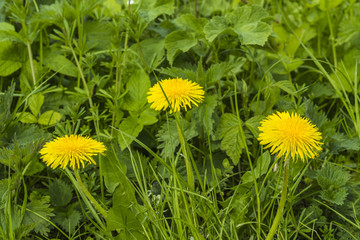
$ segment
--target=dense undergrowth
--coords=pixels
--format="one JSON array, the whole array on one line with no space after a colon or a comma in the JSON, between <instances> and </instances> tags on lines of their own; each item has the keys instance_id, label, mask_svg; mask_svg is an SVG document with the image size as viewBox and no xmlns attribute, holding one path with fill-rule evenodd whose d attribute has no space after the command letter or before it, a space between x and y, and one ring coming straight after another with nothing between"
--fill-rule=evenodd
<instances>
[{"instance_id":1,"label":"dense undergrowth","mask_svg":"<svg viewBox=\"0 0 360 240\"><path fill-rule=\"evenodd\" d=\"M136 1L114 0L37 0L1 0L0 8L0 239L265 239L276 213L281 191L284 161L277 159L258 143L260 120L277 111L295 112L311 120L322 134L323 149L319 156L306 162L290 162L288 190L284 212L274 239L360 239L359 203L360 95L358 64L360 53L360 4L354 0L267 1L255 0L140 0ZM88 164L76 171L91 194L107 213L101 215L84 194L71 169L49 168L42 162L39 151L47 141L70 134L89 136L104 143L107 149L104 155L95 156L96 165ZM202 86L205 92L204 101L191 109L181 111L178 117L168 111L154 111L147 101L147 92L158 80L178 77L191 80ZM180 125L185 142L177 132Z\"/></svg>"}]
</instances>

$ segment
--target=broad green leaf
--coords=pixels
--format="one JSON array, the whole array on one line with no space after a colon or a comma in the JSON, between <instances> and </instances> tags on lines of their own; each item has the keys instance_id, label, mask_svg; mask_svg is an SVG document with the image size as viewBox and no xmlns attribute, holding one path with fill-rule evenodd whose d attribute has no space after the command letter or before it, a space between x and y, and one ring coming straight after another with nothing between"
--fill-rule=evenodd
<instances>
[{"instance_id":1,"label":"broad green leaf","mask_svg":"<svg viewBox=\"0 0 360 240\"><path fill-rule=\"evenodd\" d=\"M205 97L204 102L199 105L198 107L194 108L193 112L198 120L201 121L201 124L207 132L211 135L213 134L213 126L215 121L214 120L213 115L216 107L218 103L218 95L205 95Z\"/></svg>"},{"instance_id":2,"label":"broad green leaf","mask_svg":"<svg viewBox=\"0 0 360 240\"><path fill-rule=\"evenodd\" d=\"M341 4L344 0L318 0L320 1L319 8L323 11L328 11L336 7Z\"/></svg>"},{"instance_id":3,"label":"broad green leaf","mask_svg":"<svg viewBox=\"0 0 360 240\"><path fill-rule=\"evenodd\" d=\"M145 61L145 64L144 69L148 70L147 71L147 72L151 72L163 62L165 58L165 54L164 41L163 39L159 39L149 38L151 39L146 39L140 42L141 51L141 53L138 45L134 44L132 47L138 54L139 59L137 60L143 64L143 61ZM142 57L143 55L144 59Z\"/></svg>"},{"instance_id":4,"label":"broad green leaf","mask_svg":"<svg viewBox=\"0 0 360 240\"><path fill-rule=\"evenodd\" d=\"M256 179L263 175L268 171L271 160L271 157L269 151L266 151L258 158L256 162L256 166L254 170L254 174ZM251 171L247 171L242 177L243 184L244 183L248 183L253 182L253 174Z\"/></svg>"},{"instance_id":5,"label":"broad green leaf","mask_svg":"<svg viewBox=\"0 0 360 240\"><path fill-rule=\"evenodd\" d=\"M124 98L124 103L123 108L129 111L136 112L134 113L139 114L142 110L142 109L147 102L147 93L150 87L150 82L148 74L145 73L143 69L138 69L133 72L126 86L126 88L128 91L127 95Z\"/></svg>"},{"instance_id":6,"label":"broad green leaf","mask_svg":"<svg viewBox=\"0 0 360 240\"><path fill-rule=\"evenodd\" d=\"M48 196L40 196L39 192L34 191L30 194L29 198L30 202L26 204L26 208L32 211L26 211L24 218L24 224L33 226L36 233L39 233L43 235L47 236L50 231L49 227L50 223L44 219L50 219L50 217L54 216L53 211L53 210L50 206L50 197Z\"/></svg>"},{"instance_id":7,"label":"broad green leaf","mask_svg":"<svg viewBox=\"0 0 360 240\"><path fill-rule=\"evenodd\" d=\"M37 123L38 121L38 120L34 115L29 112L23 112L21 113L17 113L16 115L22 123Z\"/></svg>"},{"instance_id":8,"label":"broad green leaf","mask_svg":"<svg viewBox=\"0 0 360 240\"><path fill-rule=\"evenodd\" d=\"M57 206L65 206L71 201L72 197L72 188L67 184L61 180L60 179L56 179L50 183L49 188L49 193L52 205Z\"/></svg>"},{"instance_id":9,"label":"broad green leaf","mask_svg":"<svg viewBox=\"0 0 360 240\"><path fill-rule=\"evenodd\" d=\"M259 132L258 126L259 128L260 124L260 121L265 117L261 115L257 115L247 120L245 123L246 126L254 136L256 138L258 138Z\"/></svg>"},{"instance_id":10,"label":"broad green leaf","mask_svg":"<svg viewBox=\"0 0 360 240\"><path fill-rule=\"evenodd\" d=\"M4 205L3 205L6 201L8 196L8 192L9 182L8 178L0 180L0 208L4 207Z\"/></svg>"},{"instance_id":11,"label":"broad green leaf","mask_svg":"<svg viewBox=\"0 0 360 240\"><path fill-rule=\"evenodd\" d=\"M232 30L230 26L231 24L230 20L228 18L221 16L215 16L205 25L204 30L205 35L207 40L211 42L212 42L221 34L225 34L236 35L236 33Z\"/></svg>"},{"instance_id":12,"label":"broad green leaf","mask_svg":"<svg viewBox=\"0 0 360 240\"><path fill-rule=\"evenodd\" d=\"M52 70L68 76L75 77L77 77L78 73L78 70L74 63L73 63L68 59L64 56L62 55L60 51L52 49L48 49L44 51L44 56L43 61L45 65L46 65Z\"/></svg>"},{"instance_id":13,"label":"broad green leaf","mask_svg":"<svg viewBox=\"0 0 360 240\"><path fill-rule=\"evenodd\" d=\"M184 31L178 30L180 31L175 31L167 35L165 39L165 47L167 51L167 58L170 64L171 65L172 65L175 58L180 52L186 52L190 50L190 49L198 44L198 42L194 34L188 31Z\"/></svg>"},{"instance_id":14,"label":"broad green leaf","mask_svg":"<svg viewBox=\"0 0 360 240\"><path fill-rule=\"evenodd\" d=\"M117 230L122 239L137 240L147 239L143 234L143 228L141 222L137 218L137 214L130 208L119 205L119 206L111 208L109 211L107 219L107 231L112 231Z\"/></svg>"},{"instance_id":15,"label":"broad green leaf","mask_svg":"<svg viewBox=\"0 0 360 240\"><path fill-rule=\"evenodd\" d=\"M81 218L82 220L82 215L79 211L74 209L75 207L74 205L78 203L75 203L66 208L62 208L56 212L56 216L52 219L56 224L60 225L62 229L69 233L74 233L76 229L76 228L80 223Z\"/></svg>"},{"instance_id":16,"label":"broad green leaf","mask_svg":"<svg viewBox=\"0 0 360 240\"><path fill-rule=\"evenodd\" d=\"M149 23L157 17L163 14L172 14L174 11L174 0L141 0L139 4L140 5L139 14L141 17L145 19L145 21Z\"/></svg>"},{"instance_id":17,"label":"broad green leaf","mask_svg":"<svg viewBox=\"0 0 360 240\"><path fill-rule=\"evenodd\" d=\"M134 116L129 116L123 120L120 124L118 129L136 138L142 130L143 129L143 125L142 124L138 122L138 117ZM118 140L121 150L123 150L128 147L127 146L131 144L133 140L130 138L124 135L120 132L119 132L118 136Z\"/></svg>"},{"instance_id":18,"label":"broad green leaf","mask_svg":"<svg viewBox=\"0 0 360 240\"><path fill-rule=\"evenodd\" d=\"M202 35L204 26L208 23L208 20L205 18L197 18L192 14L182 14L174 20L175 24L179 26L182 30L190 30L195 32L198 34Z\"/></svg>"},{"instance_id":19,"label":"broad green leaf","mask_svg":"<svg viewBox=\"0 0 360 240\"><path fill-rule=\"evenodd\" d=\"M231 13L229 17L234 25L232 29L237 33L240 38L241 43L245 45L250 44L254 44L263 46L267 40L268 36L270 35L272 31L270 26L267 23L260 21L265 18L269 16L265 9L261 7L256 5L248 6L247 5L236 9Z\"/></svg>"},{"instance_id":20,"label":"broad green leaf","mask_svg":"<svg viewBox=\"0 0 360 240\"><path fill-rule=\"evenodd\" d=\"M242 152L242 150L245 146L245 135L241 126L242 122L239 122L237 118L234 114L226 113L221 116L219 124L217 128L216 134L218 139L221 139L221 149L225 151L226 153L231 159L235 165L238 163Z\"/></svg>"},{"instance_id":21,"label":"broad green leaf","mask_svg":"<svg viewBox=\"0 0 360 240\"><path fill-rule=\"evenodd\" d=\"M160 73L164 74L170 77L171 78L175 78L180 77L178 78L186 79L194 81L197 77L196 73L192 70L183 68L172 67L170 68L166 68L168 69L162 68L160 71Z\"/></svg>"},{"instance_id":22,"label":"broad green leaf","mask_svg":"<svg viewBox=\"0 0 360 240\"><path fill-rule=\"evenodd\" d=\"M25 60L25 49L22 45L11 42L0 41L0 76L7 76L13 73L22 67L23 64Z\"/></svg>"},{"instance_id":23,"label":"broad green leaf","mask_svg":"<svg viewBox=\"0 0 360 240\"><path fill-rule=\"evenodd\" d=\"M161 143L158 146L159 149L162 149L161 154L162 158L171 158L175 152L176 147L180 145L179 137L177 129L177 125L175 119L172 119L162 125L157 135L156 134L157 140ZM180 122L186 140L190 140L198 135L198 131L197 133L196 128L195 122L190 122L183 118Z\"/></svg>"},{"instance_id":24,"label":"broad green leaf","mask_svg":"<svg viewBox=\"0 0 360 240\"><path fill-rule=\"evenodd\" d=\"M111 46L111 41L115 33L115 30L112 23L104 21L85 21L83 24L84 33L86 36L86 44L89 49L96 50L108 50Z\"/></svg>"},{"instance_id":25,"label":"broad green leaf","mask_svg":"<svg viewBox=\"0 0 360 240\"><path fill-rule=\"evenodd\" d=\"M278 87L287 93L292 94L290 95L294 95L296 94L296 90L294 86L291 81L285 80L281 81L279 81L274 84L274 86Z\"/></svg>"},{"instance_id":26,"label":"broad green leaf","mask_svg":"<svg viewBox=\"0 0 360 240\"><path fill-rule=\"evenodd\" d=\"M29 107L33 115L36 116L40 113L40 109L44 102L44 98L43 94L39 93L37 94L35 94L29 97L28 102Z\"/></svg>"},{"instance_id":27,"label":"broad green leaf","mask_svg":"<svg viewBox=\"0 0 360 240\"><path fill-rule=\"evenodd\" d=\"M146 110L141 113L139 117L138 122L143 125L151 125L157 122L158 120L156 116L158 115L158 112L150 108L147 108Z\"/></svg>"},{"instance_id":28,"label":"broad green leaf","mask_svg":"<svg viewBox=\"0 0 360 240\"><path fill-rule=\"evenodd\" d=\"M0 22L0 42L4 42L4 41L8 42L8 41L12 42L16 42L23 43L25 42L23 38L20 34L16 32L14 26L6 22Z\"/></svg>"},{"instance_id":29,"label":"broad green leaf","mask_svg":"<svg viewBox=\"0 0 360 240\"><path fill-rule=\"evenodd\" d=\"M49 110L40 115L39 120L38 118L38 123L44 125L52 125L56 123L61 120L62 116L61 114L52 110Z\"/></svg>"},{"instance_id":30,"label":"broad green leaf","mask_svg":"<svg viewBox=\"0 0 360 240\"><path fill-rule=\"evenodd\" d=\"M29 163L26 163L26 172L23 174L26 176L31 176L35 174L40 173L45 167L43 163L41 163L37 157L34 157L31 155L28 156L32 158L31 159ZM38 150L35 151L38 152Z\"/></svg>"},{"instance_id":31,"label":"broad green leaf","mask_svg":"<svg viewBox=\"0 0 360 240\"><path fill-rule=\"evenodd\" d=\"M118 15L123 12L121 4L119 4L119 2L115 0L106 0L102 3L105 8L104 14L109 16L110 17L116 17L114 16Z\"/></svg>"}]
</instances>

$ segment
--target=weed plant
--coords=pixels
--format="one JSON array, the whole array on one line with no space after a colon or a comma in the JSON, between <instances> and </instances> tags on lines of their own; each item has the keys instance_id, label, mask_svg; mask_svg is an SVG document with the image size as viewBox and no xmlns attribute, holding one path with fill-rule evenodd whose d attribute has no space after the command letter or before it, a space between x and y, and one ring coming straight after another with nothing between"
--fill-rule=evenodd
<instances>
[{"instance_id":1,"label":"weed plant","mask_svg":"<svg viewBox=\"0 0 360 240\"><path fill-rule=\"evenodd\" d=\"M0 239L9 240L32 239L135 240L148 239L266 239L280 204L285 206L272 239L360 240L360 174L360 111L359 107L360 3L354 0L319 1L268 0L0 0ZM318 156L302 161L286 161L262 146L258 138L260 121L277 112L286 112L307 118L321 133L322 150ZM103 143L107 150L103 154L92 156L96 164L85 163L83 168L53 168L46 166L40 153L45 143L69 135L81 135ZM154 110L148 100L150 88L163 79L187 79L202 88L205 96L186 108ZM282 190L286 181L287 193ZM165 105L172 102L166 97ZM284 192L285 202L280 201Z\"/></svg>"}]
</instances>

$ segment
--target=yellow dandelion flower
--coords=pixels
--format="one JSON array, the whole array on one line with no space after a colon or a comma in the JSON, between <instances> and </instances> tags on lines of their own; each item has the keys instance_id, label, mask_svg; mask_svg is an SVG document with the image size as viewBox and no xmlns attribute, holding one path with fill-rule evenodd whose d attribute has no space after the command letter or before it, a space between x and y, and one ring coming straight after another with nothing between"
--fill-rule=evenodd
<instances>
[{"instance_id":1,"label":"yellow dandelion flower","mask_svg":"<svg viewBox=\"0 0 360 240\"><path fill-rule=\"evenodd\" d=\"M165 110L169 107L169 103L171 104L170 113L175 112L179 112L183 107L186 111L189 107L191 110L191 102L197 106L198 106L198 103L202 102L204 98L204 91L202 87L196 83L193 82L186 79L179 78L170 79L162 80L149 89L148 94L147 101L152 104L150 107L156 110ZM164 92L167 96L165 98Z\"/></svg>"},{"instance_id":2,"label":"yellow dandelion flower","mask_svg":"<svg viewBox=\"0 0 360 240\"><path fill-rule=\"evenodd\" d=\"M319 141L322 139L321 135L316 126L311 123L308 119L300 117L297 113L292 113L291 115L287 112L278 112L269 116L259 123L262 125L258 128L261 132L258 139L262 145L267 146L264 148L270 148L271 154L277 153L278 158L285 156L285 160L290 156L295 162L299 157L303 162L309 158L311 159L317 156L322 149L320 145L323 144Z\"/></svg>"},{"instance_id":3,"label":"yellow dandelion flower","mask_svg":"<svg viewBox=\"0 0 360 240\"><path fill-rule=\"evenodd\" d=\"M99 153L103 154L106 149L103 143L99 142L88 137L84 137L79 135L71 135L69 136L59 137L52 141L46 143L40 151L41 157L47 166L49 166L54 169L60 166L63 170L70 162L70 165L73 169L80 168L80 163L83 168L84 166L84 161L96 164L92 157L93 156Z\"/></svg>"}]
</instances>

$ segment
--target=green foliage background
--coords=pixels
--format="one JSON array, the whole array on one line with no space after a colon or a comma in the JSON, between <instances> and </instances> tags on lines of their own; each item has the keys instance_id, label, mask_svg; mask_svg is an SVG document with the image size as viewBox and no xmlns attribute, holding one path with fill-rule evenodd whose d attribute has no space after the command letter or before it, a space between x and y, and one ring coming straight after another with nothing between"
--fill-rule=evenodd
<instances>
[{"instance_id":1,"label":"green foliage background","mask_svg":"<svg viewBox=\"0 0 360 240\"><path fill-rule=\"evenodd\" d=\"M354 0L273 1L269 0L128 0L45 0L21 1L0 0L0 239L264 239L274 218L281 193L283 162L277 160L261 147L257 139L259 122L266 116L277 111L296 112L310 119L319 129L323 137L323 150L319 157L304 163L300 162L291 163L288 195L284 215L276 234L276 239L360 239L359 203L360 95L358 68L360 52L360 3ZM108 213L106 218L97 213L76 186L69 171L49 169L41 162L39 152L45 142L68 134L82 134L104 142L108 149L105 156L95 157L97 165L88 165L79 172L89 191ZM174 116L168 112L158 112L150 108L146 98L148 89L159 80L175 77L189 79L201 85L206 92L204 102L188 111L182 111L180 121L191 158L195 179L195 190L188 186L185 166Z\"/></svg>"}]
</instances>

